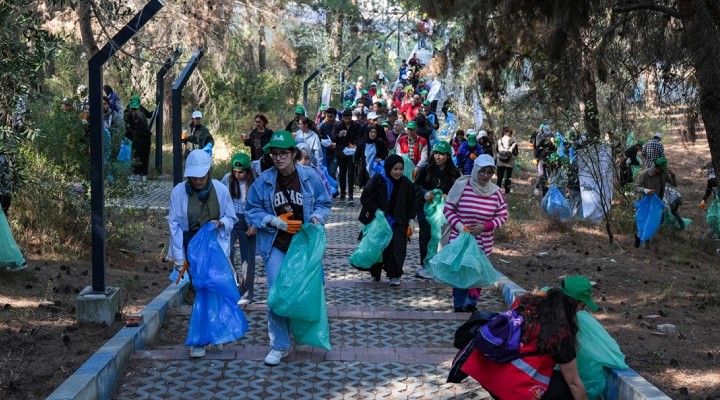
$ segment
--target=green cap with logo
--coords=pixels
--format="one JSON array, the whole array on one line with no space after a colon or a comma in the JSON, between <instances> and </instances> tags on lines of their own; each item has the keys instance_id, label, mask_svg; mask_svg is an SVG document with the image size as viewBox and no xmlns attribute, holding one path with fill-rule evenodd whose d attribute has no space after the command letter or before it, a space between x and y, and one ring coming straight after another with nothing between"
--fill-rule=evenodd
<instances>
[{"instance_id":1,"label":"green cap with logo","mask_svg":"<svg viewBox=\"0 0 720 400\"><path fill-rule=\"evenodd\" d=\"M417 129L417 123L414 121L409 121L406 126L407 129Z\"/></svg>"},{"instance_id":2,"label":"green cap with logo","mask_svg":"<svg viewBox=\"0 0 720 400\"><path fill-rule=\"evenodd\" d=\"M474 147L477 143L477 139L475 135L473 134L471 134L467 136L467 142L469 146Z\"/></svg>"},{"instance_id":3,"label":"green cap with logo","mask_svg":"<svg viewBox=\"0 0 720 400\"><path fill-rule=\"evenodd\" d=\"M130 109L138 109L140 106L140 97L138 96L133 96L130 101L129 106Z\"/></svg>"},{"instance_id":4,"label":"green cap with logo","mask_svg":"<svg viewBox=\"0 0 720 400\"><path fill-rule=\"evenodd\" d=\"M234 155L231 161L231 168L235 170L245 170L250 168L251 164L251 160L249 156L245 153L239 152Z\"/></svg>"},{"instance_id":5,"label":"green cap with logo","mask_svg":"<svg viewBox=\"0 0 720 400\"><path fill-rule=\"evenodd\" d=\"M294 112L296 114L304 115L305 114L305 110L304 107L298 105L298 106L295 107Z\"/></svg>"},{"instance_id":6,"label":"green cap with logo","mask_svg":"<svg viewBox=\"0 0 720 400\"><path fill-rule=\"evenodd\" d=\"M286 131L276 131L272 136L268 144L263 147L263 151L267 154L269 154L271 148L275 148L292 149L296 148L296 144L295 140L290 132Z\"/></svg>"},{"instance_id":7,"label":"green cap with logo","mask_svg":"<svg viewBox=\"0 0 720 400\"><path fill-rule=\"evenodd\" d=\"M592 299L592 288L591 284L587 278L583 276L569 276L562 281L560 289L562 293L576 300L583 301L588 308L593 311L597 311L598 307Z\"/></svg>"},{"instance_id":8,"label":"green cap with logo","mask_svg":"<svg viewBox=\"0 0 720 400\"><path fill-rule=\"evenodd\" d=\"M451 148L449 143L444 141L439 141L433 146L433 151L438 153L442 153L446 154L451 155Z\"/></svg>"}]
</instances>

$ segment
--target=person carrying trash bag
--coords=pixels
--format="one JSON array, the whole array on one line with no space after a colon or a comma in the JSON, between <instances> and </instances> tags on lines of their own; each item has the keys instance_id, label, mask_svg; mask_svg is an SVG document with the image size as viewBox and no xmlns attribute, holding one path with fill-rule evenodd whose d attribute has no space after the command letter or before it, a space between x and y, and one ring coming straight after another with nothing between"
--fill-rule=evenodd
<instances>
[{"instance_id":1,"label":"person carrying trash bag","mask_svg":"<svg viewBox=\"0 0 720 400\"><path fill-rule=\"evenodd\" d=\"M448 194L443 212L450 228L450 241L458 237L460 233L466 230L475 237L477 244L488 257L491 253L494 245L494 230L504 225L508 217L508 207L504 196L497 185L492 183L491 179L496 169L493 157L483 153L475 159L470 176L464 176L456 180ZM481 288L467 290L455 288L453 292L453 304L455 312L471 312L475 311Z\"/></svg>"},{"instance_id":2,"label":"person carrying trash bag","mask_svg":"<svg viewBox=\"0 0 720 400\"><path fill-rule=\"evenodd\" d=\"M248 224L257 227L257 248L263 260L269 288L271 289L286 256L294 234L298 233L304 223L311 222L316 225L323 225L331 209L332 199L315 171L295 162L297 155L296 142L289 131L279 131L274 133L263 150L270 155L274 165L259 176L250 188L245 209ZM272 308L268 308L268 332L271 349L263 361L268 365L278 365L284 357L288 356L291 349L290 324L289 319L276 314Z\"/></svg>"},{"instance_id":3,"label":"person carrying trash bag","mask_svg":"<svg viewBox=\"0 0 720 400\"><path fill-rule=\"evenodd\" d=\"M194 150L187 156L184 173L185 181L178 184L174 187L171 193L168 220L169 224L170 242L168 256L175 260L175 269L184 271L188 270L185 265L188 258L188 245L201 228L208 223L212 223L217 231L217 240L226 258L229 256L230 234L237 219L230 193L227 187L220 182L211 178L211 171L212 163L211 156L203 150ZM205 346L191 346L189 355L194 358L203 357L205 353ZM202 311L193 308L193 313Z\"/></svg>"},{"instance_id":4,"label":"person carrying trash bag","mask_svg":"<svg viewBox=\"0 0 720 400\"><path fill-rule=\"evenodd\" d=\"M460 172L451 161L451 147L449 143L440 141L434 145L432 155L426 165L421 168L414 183L418 205L417 217L419 228L420 267L415 276L422 279L432 279L425 268L425 261L437 253L437 243L429 255L429 245L431 241L431 228L424 206L433 204L436 194L441 197L448 194L454 183L461 176ZM438 216L443 216L441 211Z\"/></svg>"},{"instance_id":5,"label":"person carrying trash bag","mask_svg":"<svg viewBox=\"0 0 720 400\"><path fill-rule=\"evenodd\" d=\"M359 219L365 226L372 221L377 209L384 212L389 225L392 229L392 238L390 242L383 250L382 262L374 264L370 269L370 273L375 281L380 281L382 270L386 271L390 286L400 286L400 278L403 274L403 266L406 256L408 238L412 235L412 228L416 212L417 203L413 186L409 179L403 175L404 165L403 157L393 153L384 162L384 174L373 176L366 185L361 195L361 203L362 207Z\"/></svg>"},{"instance_id":6,"label":"person carrying trash bag","mask_svg":"<svg viewBox=\"0 0 720 400\"><path fill-rule=\"evenodd\" d=\"M640 172L635 181L633 189L637 196L636 206L642 206L651 201L644 198L652 198L652 194L656 195L661 205L665 195L666 183L670 183L673 186L677 187L676 178L674 172L669 169L666 157L660 157L656 159L651 167ZM642 242L650 239L657 228L656 226L652 231L648 230L636 233L634 243L634 247L638 248ZM637 220L639 227L642 221ZM661 216L663 206L659 211ZM656 223L659 227L660 220ZM642 233L644 237L640 237Z\"/></svg>"}]
</instances>

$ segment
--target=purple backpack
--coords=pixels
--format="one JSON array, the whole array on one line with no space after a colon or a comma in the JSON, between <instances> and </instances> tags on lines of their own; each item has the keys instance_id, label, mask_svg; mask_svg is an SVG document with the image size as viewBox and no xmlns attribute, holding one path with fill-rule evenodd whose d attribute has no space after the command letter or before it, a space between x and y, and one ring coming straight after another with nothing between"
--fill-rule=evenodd
<instances>
[{"instance_id":1,"label":"purple backpack","mask_svg":"<svg viewBox=\"0 0 720 400\"><path fill-rule=\"evenodd\" d=\"M522 325L524 321L523 317L515 310L510 310L496 316L479 329L475 337L475 347L489 359L498 363L506 363L525 356L536 355L536 352L520 354L519 350L521 345Z\"/></svg>"}]
</instances>

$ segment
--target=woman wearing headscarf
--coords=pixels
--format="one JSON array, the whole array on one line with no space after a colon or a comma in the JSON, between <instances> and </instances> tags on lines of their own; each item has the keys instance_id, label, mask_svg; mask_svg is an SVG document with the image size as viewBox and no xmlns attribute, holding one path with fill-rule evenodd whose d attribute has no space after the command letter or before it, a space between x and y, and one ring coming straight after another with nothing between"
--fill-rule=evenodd
<instances>
[{"instance_id":1,"label":"woman wearing headscarf","mask_svg":"<svg viewBox=\"0 0 720 400\"><path fill-rule=\"evenodd\" d=\"M492 183L491 179L495 172L495 164L492 156L485 154L476 157L470 177L464 176L456 180L448 194L443 212L451 228L450 241L454 240L464 229L474 236L479 247L489 256L494 246L494 230L505 224L508 217L508 210L505 198L498 186ZM454 312L470 312L475 311L480 289L457 289L453 290Z\"/></svg>"},{"instance_id":2,"label":"woman wearing headscarf","mask_svg":"<svg viewBox=\"0 0 720 400\"><path fill-rule=\"evenodd\" d=\"M368 180L376 174L373 168L373 163L383 160L388 157L388 148L386 143L382 138L378 137L378 130L376 126L369 126L368 135L361 140L357 147L355 154L356 176L355 180L359 187L364 187Z\"/></svg>"},{"instance_id":3,"label":"woman wearing headscarf","mask_svg":"<svg viewBox=\"0 0 720 400\"><path fill-rule=\"evenodd\" d=\"M385 270L391 286L399 286L406 254L407 247L408 233L412 233L411 228L416 212L416 202L414 188L409 179L403 175L404 165L402 157L392 154L385 159L384 175L375 175L367 183L361 195L362 210L359 219L364 224L368 224L373 220L376 210L380 209L384 213L393 232L391 241L383 251L383 261L370 267L370 272L375 281L379 281L383 270Z\"/></svg>"}]
</instances>

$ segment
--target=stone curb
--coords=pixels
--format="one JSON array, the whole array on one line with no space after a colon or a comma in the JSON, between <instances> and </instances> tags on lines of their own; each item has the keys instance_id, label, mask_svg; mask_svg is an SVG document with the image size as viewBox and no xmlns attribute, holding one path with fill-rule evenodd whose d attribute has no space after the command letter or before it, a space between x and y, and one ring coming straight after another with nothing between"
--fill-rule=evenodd
<instances>
[{"instance_id":1,"label":"stone curb","mask_svg":"<svg viewBox=\"0 0 720 400\"><path fill-rule=\"evenodd\" d=\"M603 394L603 399L608 400L672 400L665 394L632 369L623 370L607 369L606 389ZM502 297L508 306L512 304L516 298L528 292L501 273L501 278L495 282L494 287L501 293Z\"/></svg>"},{"instance_id":2,"label":"stone curb","mask_svg":"<svg viewBox=\"0 0 720 400\"><path fill-rule=\"evenodd\" d=\"M188 287L186 282L179 285L171 284L142 310L143 322L139 327L124 327L98 350L71 376L47 398L48 400L91 399L110 399L112 395L119 376L133 352L144 348L147 343L155 337L169 309L180 305Z\"/></svg>"}]
</instances>

